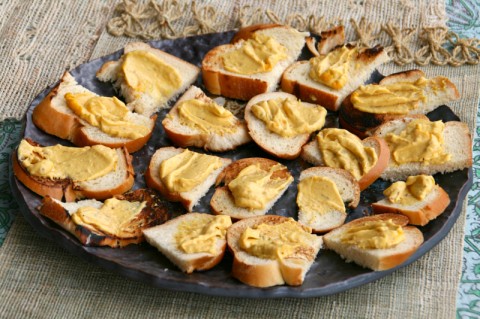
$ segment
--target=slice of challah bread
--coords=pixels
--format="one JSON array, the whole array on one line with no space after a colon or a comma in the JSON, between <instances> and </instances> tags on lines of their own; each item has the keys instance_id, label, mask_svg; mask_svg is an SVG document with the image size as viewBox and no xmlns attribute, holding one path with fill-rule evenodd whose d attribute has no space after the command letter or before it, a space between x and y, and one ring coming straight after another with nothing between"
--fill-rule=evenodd
<instances>
[{"instance_id":1,"label":"slice of challah bread","mask_svg":"<svg viewBox=\"0 0 480 319\"><path fill-rule=\"evenodd\" d=\"M309 61L298 61L286 69L282 76L281 85L282 90L295 95L302 100L308 102L317 103L332 111L337 111L343 99L367 80L378 66L391 60L385 50L381 46L368 49L362 49L355 59L355 64L361 64L362 68L351 68L347 82L341 89L337 90L315 81L311 79L309 75L310 69L310 65Z\"/></svg>"},{"instance_id":2,"label":"slice of challah bread","mask_svg":"<svg viewBox=\"0 0 480 319\"><path fill-rule=\"evenodd\" d=\"M422 200L420 200L415 203L407 205L399 203L392 203L386 198L376 202L371 205L376 214L389 213L395 213L407 216L411 225L423 226L443 213L450 203L450 199L447 193L439 185L435 185L432 191Z\"/></svg>"},{"instance_id":3,"label":"slice of challah bread","mask_svg":"<svg viewBox=\"0 0 480 319\"><path fill-rule=\"evenodd\" d=\"M125 146L129 152L134 152L142 148L151 136L155 124L156 116L148 117L132 112L128 112L125 119L133 124L148 127L148 133L141 137L133 139L112 136L102 131L99 127L93 126L76 115L67 105L65 94L88 93L96 94L77 83L74 77L70 73L66 72L59 83L35 108L32 115L32 120L35 125L45 132L70 141L77 146L87 146L101 144L113 148Z\"/></svg>"},{"instance_id":4,"label":"slice of challah bread","mask_svg":"<svg viewBox=\"0 0 480 319\"><path fill-rule=\"evenodd\" d=\"M390 154L387 143L382 138L374 137L370 137L362 140L362 144L367 147L373 147L377 155L377 162L371 169L358 180L361 191L365 189L379 178L382 173L386 168L389 162ZM302 148L301 158L310 163L316 166L325 166L322 156L320 152L317 139L314 139Z\"/></svg>"},{"instance_id":5,"label":"slice of challah bread","mask_svg":"<svg viewBox=\"0 0 480 319\"><path fill-rule=\"evenodd\" d=\"M248 143L251 139L246 128L245 122L235 117L234 121L236 129L233 133L228 132L221 134L213 132L205 132L197 128L186 125L179 120L178 110L178 106L180 102L196 99L206 102L214 102L201 89L195 86L191 86L179 99L162 122L162 124L168 137L177 147L186 147L193 146L216 152L221 152L234 149L243 144Z\"/></svg>"},{"instance_id":6,"label":"slice of challah bread","mask_svg":"<svg viewBox=\"0 0 480 319\"><path fill-rule=\"evenodd\" d=\"M328 178L335 183L343 202L350 207L354 208L358 205L360 198L360 188L357 181L348 171L341 169L325 167L311 167L301 172L299 179L300 182L306 178L316 176ZM346 212L337 210L333 210L323 213L316 213L312 216L308 213L299 209L298 214L298 222L311 228L315 233L322 232L326 232L343 224L347 216ZM317 197L323 191L319 188L316 192Z\"/></svg>"},{"instance_id":7,"label":"slice of challah bread","mask_svg":"<svg viewBox=\"0 0 480 319\"><path fill-rule=\"evenodd\" d=\"M318 42L312 37L307 38L306 43L308 48L313 55L317 56L321 55L325 55L329 52L336 47L345 44L345 36L344 27L341 25L321 32L319 36Z\"/></svg>"},{"instance_id":8,"label":"slice of challah bread","mask_svg":"<svg viewBox=\"0 0 480 319\"><path fill-rule=\"evenodd\" d=\"M169 101L187 89L197 79L200 69L196 66L177 57L158 49L154 48L147 44L142 42L134 42L126 45L124 49L124 54L119 60L106 62L97 72L96 75L99 80L105 82L113 82L114 86L118 88L122 96L126 99L129 107L138 113L146 116L150 116L162 108L166 108ZM181 80L181 85L173 92L168 96L163 96L161 101L156 101L148 91L143 92L137 91L127 84L120 71L125 54L135 51L145 51L151 53L168 65L172 67L179 73Z\"/></svg>"},{"instance_id":9,"label":"slice of challah bread","mask_svg":"<svg viewBox=\"0 0 480 319\"><path fill-rule=\"evenodd\" d=\"M226 238L216 238L215 243L216 249L216 253L205 252L191 253L187 253L179 249L177 241L175 237L179 230L179 226L183 223L188 223L195 224L196 220L200 218L204 218L209 216L213 218L214 216L202 213L196 213L192 212L177 217L161 225L143 230L143 233L147 242L151 245L155 247L173 263L184 272L189 274L195 271L201 271L211 269L221 261L224 255L226 248Z\"/></svg>"},{"instance_id":10,"label":"slice of challah bread","mask_svg":"<svg viewBox=\"0 0 480 319\"><path fill-rule=\"evenodd\" d=\"M442 164L425 164L418 162L414 162L396 165L391 157L389 161L388 166L381 175L382 179L393 181L405 180L410 176L423 174L428 175L433 175L437 173L445 173L467 168L472 166L472 144L471 135L468 126L464 123L456 121L445 122L445 127L443 132L445 152L451 155L451 160ZM407 116L386 122L373 131L373 137L385 138L390 133L398 134L404 129L409 122L419 118Z\"/></svg>"},{"instance_id":11,"label":"slice of challah bread","mask_svg":"<svg viewBox=\"0 0 480 319\"><path fill-rule=\"evenodd\" d=\"M124 147L115 149L118 156L118 161L115 170L100 177L91 180L83 181L74 181L70 179L52 179L44 177L35 176L29 173L22 165L22 159L18 156L17 151L12 153L12 159L13 171L18 180L31 190L41 196L50 196L58 200L73 201L84 198L91 198L101 200L123 193L131 189L134 183L134 172L132 164L132 157ZM40 145L28 139L27 142L35 146L40 146Z\"/></svg>"},{"instance_id":12,"label":"slice of challah bread","mask_svg":"<svg viewBox=\"0 0 480 319\"><path fill-rule=\"evenodd\" d=\"M422 232L417 228L413 226L406 226L408 223L408 217L398 214L380 214L356 219L340 227L335 229L323 236L325 248L335 251L339 255L348 262L352 261L361 266L377 271L390 269L400 265L406 261L420 246L424 240ZM403 231L405 236L404 240L390 248L361 248L356 245L346 243L342 241L342 236L352 227L361 225L373 221L386 221L391 219L394 224L402 226Z\"/></svg>"},{"instance_id":13,"label":"slice of challah bread","mask_svg":"<svg viewBox=\"0 0 480 319\"><path fill-rule=\"evenodd\" d=\"M234 162L225 168L217 178L216 185L223 184L225 185L217 187L211 199L210 204L213 213L218 214L228 215L235 219L241 219L256 216L265 215L279 198L281 197L293 180L293 178L287 168L288 167L283 166L278 170L273 173L270 179L282 179L286 180L291 179L285 187L273 198L267 203L263 209L251 209L235 206L235 200L228 186L229 183L236 178L241 171L248 166L258 164L262 170L267 171L276 165L282 165L277 162L266 158L244 158ZM263 194L258 194L256 195L260 196Z\"/></svg>"},{"instance_id":14,"label":"slice of challah bread","mask_svg":"<svg viewBox=\"0 0 480 319\"><path fill-rule=\"evenodd\" d=\"M249 100L245 108L245 113L244 117L247 124L248 130L250 135L257 145L267 152L277 157L285 159L294 159L300 155L303 145L309 141L310 133L301 134L291 137L284 137L269 130L264 122L254 115L251 110L254 105L260 102L272 99L282 98L283 99L291 98L296 99L295 95L283 92L273 92L258 95ZM318 107L318 105L302 102L305 107Z\"/></svg>"},{"instance_id":15,"label":"slice of challah bread","mask_svg":"<svg viewBox=\"0 0 480 319\"><path fill-rule=\"evenodd\" d=\"M170 203L164 200L156 193L152 190L144 189L140 189L120 195L114 197L119 200L126 200L132 202L145 202L145 206L139 213L122 225L122 228L117 235L110 234L105 232L97 226L92 224L78 224L72 219L71 215L75 214L81 207L91 207L99 209L103 206L102 202L92 199L83 200L76 202L63 202L48 196L43 199L39 208L40 214L47 217L72 234L84 245L89 246L109 246L113 248L124 247L130 244L136 244L144 241L142 230L162 223L169 219L173 212L173 209Z\"/></svg>"},{"instance_id":16,"label":"slice of challah bread","mask_svg":"<svg viewBox=\"0 0 480 319\"><path fill-rule=\"evenodd\" d=\"M221 167L213 171L206 179L189 191L183 192L170 192L163 183L160 177L160 166L163 161L183 152L186 149L171 147L164 147L159 149L153 154L148 167L145 173L145 178L147 186L157 190L169 200L180 202L187 210L191 212L193 208L198 202L208 191L210 187L214 184L217 177L227 165L231 164L231 160L226 158L220 158L222 165Z\"/></svg>"},{"instance_id":17,"label":"slice of challah bread","mask_svg":"<svg viewBox=\"0 0 480 319\"><path fill-rule=\"evenodd\" d=\"M351 100L350 94L342 103L339 113L339 121L342 126L362 137L368 135L371 130L388 121L406 116L406 114L401 115L391 114L378 114L361 111L355 108ZM423 91L426 98L426 101L419 101L417 108L409 112L408 115L419 114L426 114L439 106L459 99L460 95L456 87L451 81L444 77L440 77L430 78L431 84L426 86ZM389 75L383 78L378 84L381 85L388 85L398 83L407 82L412 83L425 76L425 72L415 69L413 70L405 71Z\"/></svg>"},{"instance_id":18,"label":"slice of challah bread","mask_svg":"<svg viewBox=\"0 0 480 319\"><path fill-rule=\"evenodd\" d=\"M266 224L273 225L282 223L289 220L289 218L273 215L262 216L247 218L233 224L227 231L227 240L228 246L234 257L232 272L233 277L248 285L256 287L267 287L286 284L294 286L297 286L302 284L308 271L313 263L317 254L322 247L322 237L313 235L309 241L304 243L308 248L303 249L299 249L292 255L282 260L260 258L252 255L241 248L239 241L244 231L249 228L262 224ZM309 228L299 225L308 233L310 232Z\"/></svg>"},{"instance_id":19,"label":"slice of challah bread","mask_svg":"<svg viewBox=\"0 0 480 319\"><path fill-rule=\"evenodd\" d=\"M202 62L202 71L203 81L206 88L210 93L236 99L244 100L248 100L254 96L262 93L274 91L279 83L282 74L286 68L298 58L305 44L305 37L309 35L308 32L300 32L288 26L275 24L266 24L250 26L240 30L233 39L231 43L215 47L206 54ZM222 56L226 53L239 48L245 40L251 38L254 33L265 35L273 38L283 46L287 48L287 58L280 61L270 71L262 73L257 73L250 75L243 75L225 70L223 65Z\"/></svg>"}]
</instances>

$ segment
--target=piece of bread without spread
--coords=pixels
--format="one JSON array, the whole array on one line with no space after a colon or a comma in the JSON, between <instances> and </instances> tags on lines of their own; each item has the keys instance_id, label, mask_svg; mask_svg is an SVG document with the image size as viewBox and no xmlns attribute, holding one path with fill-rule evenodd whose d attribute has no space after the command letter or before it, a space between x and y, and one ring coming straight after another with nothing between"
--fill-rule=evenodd
<instances>
[{"instance_id":1,"label":"piece of bread without spread","mask_svg":"<svg viewBox=\"0 0 480 319\"><path fill-rule=\"evenodd\" d=\"M358 180L361 191L365 189L379 178L382 173L387 167L390 158L390 154L387 143L382 138L374 137L369 137L361 141L367 147L373 147L377 155L377 162L371 169ZM325 166L322 156L320 152L317 139L314 140L306 144L302 149L301 158L310 163L316 166Z\"/></svg>"},{"instance_id":2,"label":"piece of bread without spread","mask_svg":"<svg viewBox=\"0 0 480 319\"><path fill-rule=\"evenodd\" d=\"M32 115L32 120L35 125L45 132L70 141L77 146L87 146L101 144L113 148L125 146L130 153L134 152L142 148L151 136L155 125L156 115L149 117L131 112L127 114L126 119L130 122L137 125L148 127L149 131L147 135L134 139L112 136L104 132L100 128L91 125L76 115L67 105L65 98L66 93L76 94L77 93L90 93L95 94L84 87L78 84L71 74L66 72L63 76L60 82L35 108Z\"/></svg>"},{"instance_id":3,"label":"piece of bread without spread","mask_svg":"<svg viewBox=\"0 0 480 319\"><path fill-rule=\"evenodd\" d=\"M318 103L330 110L334 111L338 110L343 99L369 78L374 70L380 65L390 60L385 50L381 46L368 49L364 49L355 57L356 61L363 66L355 71L350 71L347 83L341 89L336 90L311 79L309 75L310 69L310 65L309 61L298 61L286 69L282 76L281 85L282 90L295 95L302 100L307 102Z\"/></svg>"},{"instance_id":4,"label":"piece of bread without spread","mask_svg":"<svg viewBox=\"0 0 480 319\"><path fill-rule=\"evenodd\" d=\"M341 126L356 134L361 137L366 137L373 129L386 122L398 118L404 117L406 115L384 114L378 114L366 112L356 109L351 102L351 94L343 100L339 113L339 121ZM460 98L460 95L455 85L449 80L443 77L437 77L430 80L435 84L433 87L429 85L424 89L425 101L420 101L417 108L409 112L408 115L419 114L425 114L433 110L437 107ZM389 85L397 83L407 82L412 83L425 76L423 71L414 69L389 75L383 78L378 84L381 85Z\"/></svg>"},{"instance_id":5,"label":"piece of bread without spread","mask_svg":"<svg viewBox=\"0 0 480 319\"><path fill-rule=\"evenodd\" d=\"M272 173L270 179L284 179L282 180L292 179L278 194L267 203L263 209L251 209L235 206L235 200L228 186L229 183L236 178L243 169L251 165L258 165L261 169L266 171L270 170L273 166L280 165L278 162L264 158L244 158L234 162L225 168L217 178L216 185L222 184L225 186L220 186L216 188L211 200L210 203L213 213L218 214L228 215L235 219L241 219L256 216L265 215L279 198L281 197L293 180L292 177L286 166ZM256 195L261 196L261 194Z\"/></svg>"},{"instance_id":6,"label":"piece of bread without spread","mask_svg":"<svg viewBox=\"0 0 480 319\"><path fill-rule=\"evenodd\" d=\"M245 113L244 117L247 124L248 130L250 135L257 145L267 152L277 157L285 159L295 159L300 155L303 145L309 141L310 133L301 134L291 137L284 137L269 130L263 121L256 117L251 110L252 106L260 102L272 99L282 98L284 99L291 98L296 99L295 95L283 92L273 92L258 95L249 100L245 108ZM306 107L316 107L319 105L303 102L301 103Z\"/></svg>"},{"instance_id":7,"label":"piece of bread without spread","mask_svg":"<svg viewBox=\"0 0 480 319\"><path fill-rule=\"evenodd\" d=\"M331 29L326 30L321 32L319 36L318 42L312 37L307 38L306 41L307 46L311 53L316 56L325 55L329 52L336 47L345 44L345 34L343 26L338 26Z\"/></svg>"},{"instance_id":8,"label":"piece of bread without spread","mask_svg":"<svg viewBox=\"0 0 480 319\"><path fill-rule=\"evenodd\" d=\"M471 135L468 126L464 123L455 121L445 122L445 127L443 132L445 152L451 154L451 158L448 162L441 164L430 164L426 165L419 162L415 162L398 165L394 163L391 157L388 165L380 177L383 179L392 181L405 180L410 176L423 174L428 175L433 175L437 173L445 173L467 168L472 166L472 144ZM383 138L389 133L393 133L397 134L403 130L409 122L419 117L407 117L409 116L389 121L381 125L373 132L373 136Z\"/></svg>"},{"instance_id":9,"label":"piece of bread without spread","mask_svg":"<svg viewBox=\"0 0 480 319\"><path fill-rule=\"evenodd\" d=\"M214 184L217 177L227 165L231 164L231 160L226 158L220 158L222 165L221 167L215 170L202 182L191 190L186 192L170 192L163 183L160 177L160 166L163 161L181 153L185 150L181 148L169 147L164 147L159 149L153 154L146 172L145 173L145 178L147 186L157 190L169 200L179 202L189 211L191 212L193 208L198 202L208 191L210 187Z\"/></svg>"},{"instance_id":10,"label":"piece of bread without spread","mask_svg":"<svg viewBox=\"0 0 480 319\"><path fill-rule=\"evenodd\" d=\"M187 213L158 226L144 230L143 232L147 242L151 245L155 247L173 263L184 272L189 274L195 271L204 271L212 268L222 260L226 249L226 238L217 238L215 242L216 253L205 252L191 253L187 253L179 249L177 241L175 237L179 229L180 223L195 223L195 219L206 214L202 213Z\"/></svg>"},{"instance_id":11,"label":"piece of bread without spread","mask_svg":"<svg viewBox=\"0 0 480 319\"><path fill-rule=\"evenodd\" d=\"M413 226L406 226L408 223L408 217L398 214L382 214L360 218L352 221L340 227L335 229L323 236L325 248L335 251L339 255L348 262L352 261L361 266L377 271L385 270L396 267L406 261L419 247L423 242L423 234L419 229ZM404 240L390 248L376 249L361 248L355 245L351 245L343 242L342 237L348 230L355 226L359 226L367 222L376 221L386 221L390 219L394 224L402 226L405 237Z\"/></svg>"},{"instance_id":12,"label":"piece of bread without spread","mask_svg":"<svg viewBox=\"0 0 480 319\"><path fill-rule=\"evenodd\" d=\"M306 178L315 176L328 178L335 183L343 202L350 207L354 208L358 205L360 198L360 188L358 183L355 179L349 172L342 169L325 167L311 167L301 172L299 179L300 182ZM309 227L316 233L329 231L334 228L341 226L344 222L347 216L346 212L337 210L333 210L323 213L314 213L313 219L310 213L303 211L299 208L298 215L298 222ZM321 188L315 194L321 193Z\"/></svg>"},{"instance_id":13,"label":"piece of bread without spread","mask_svg":"<svg viewBox=\"0 0 480 319\"><path fill-rule=\"evenodd\" d=\"M72 234L84 245L89 246L109 246L113 248L126 246L130 244L136 244L144 241L142 230L162 223L169 219L172 214L172 208L170 203L164 200L152 190L144 189L139 189L120 195L114 197L119 200L126 200L132 202L145 202L145 207L137 214L126 223L122 225L120 232L116 235L103 231L99 227L92 224L79 224L75 223L71 216L77 212L81 207L93 207L98 209L102 207L103 203L93 199L83 200L76 202L62 202L47 195L43 200L39 210L42 215L47 217Z\"/></svg>"},{"instance_id":14,"label":"piece of bread without spread","mask_svg":"<svg viewBox=\"0 0 480 319\"><path fill-rule=\"evenodd\" d=\"M288 218L282 216L270 215L247 218L233 224L227 231L227 244L234 257L232 269L232 275L242 282L255 287L267 287L286 284L294 286L301 285L303 282L306 274L313 263L318 252L322 247L322 237L318 236L313 236L311 241L304 243L309 249L299 249L292 255L282 260L261 258L251 255L240 247L239 241L243 233L247 228L262 224L266 224L273 225L285 222ZM310 232L304 225L300 227L304 227L305 231Z\"/></svg>"},{"instance_id":15,"label":"piece of bread without spread","mask_svg":"<svg viewBox=\"0 0 480 319\"><path fill-rule=\"evenodd\" d=\"M179 147L186 147L193 146L216 152L221 152L234 149L243 144L248 143L251 139L246 128L245 122L235 117L235 124L236 130L232 133L227 132L222 134L211 132L206 133L199 129L184 124L179 120L178 107L179 103L194 99L201 100L205 102L214 102L201 89L195 86L191 86L178 100L167 116L163 119L162 124L168 137L172 140L175 145Z\"/></svg>"},{"instance_id":16,"label":"piece of bread without spread","mask_svg":"<svg viewBox=\"0 0 480 319\"><path fill-rule=\"evenodd\" d=\"M118 88L122 96L126 99L129 107L138 113L146 116L150 116L162 108L166 108L169 101L187 89L197 79L200 69L196 66L161 50L154 48L145 43L139 42L134 42L126 45L124 49L124 54L119 60L106 62L97 72L96 75L99 80L105 82L113 82L114 86ZM135 51L145 51L151 53L168 65L174 68L180 74L181 80L181 86L168 96L163 96L161 101L157 101L147 92L137 92L127 84L120 72L125 54Z\"/></svg>"},{"instance_id":17,"label":"piece of bread without spread","mask_svg":"<svg viewBox=\"0 0 480 319\"><path fill-rule=\"evenodd\" d=\"M74 181L70 179L53 179L31 175L22 165L22 161L18 156L16 151L12 153L12 160L13 172L17 179L32 191L42 196L47 196L60 200L64 200L68 202L84 198L90 198L100 200L106 199L118 194L121 194L131 189L134 183L134 172L132 164L132 157L128 152L126 148L115 148L118 157L118 161L115 170L105 175L95 179L84 181ZM29 140L26 141L35 146L40 146L39 144Z\"/></svg>"},{"instance_id":18,"label":"piece of bread without spread","mask_svg":"<svg viewBox=\"0 0 480 319\"><path fill-rule=\"evenodd\" d=\"M204 84L208 91L214 94L242 100L248 100L254 96L262 93L274 91L277 86L282 74L286 68L298 58L305 44L305 38L309 34L305 32L299 32L291 27L275 24L267 24L263 25L256 25L241 29L233 39L231 44L227 44L218 46L209 51L205 56L202 62L202 74ZM287 58L280 61L268 72L245 75L231 72L224 69L222 58L224 54L239 48L245 40L250 39L255 32L273 38L288 49Z\"/></svg>"},{"instance_id":19,"label":"piece of bread without spread","mask_svg":"<svg viewBox=\"0 0 480 319\"><path fill-rule=\"evenodd\" d=\"M435 185L432 191L422 200L420 200L413 204L407 205L391 202L386 198L372 204L372 208L376 214L389 213L396 213L404 215L409 218L409 224L420 226L423 226L443 213L450 203L450 199L447 193L439 185Z\"/></svg>"}]
</instances>

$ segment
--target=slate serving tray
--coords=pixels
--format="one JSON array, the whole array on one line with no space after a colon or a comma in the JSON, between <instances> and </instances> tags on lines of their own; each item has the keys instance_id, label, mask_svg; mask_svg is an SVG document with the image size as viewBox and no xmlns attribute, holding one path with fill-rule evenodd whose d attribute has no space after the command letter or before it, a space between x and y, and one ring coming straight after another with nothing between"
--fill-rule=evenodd
<instances>
[{"instance_id":1,"label":"slate serving tray","mask_svg":"<svg viewBox=\"0 0 480 319\"><path fill-rule=\"evenodd\" d=\"M148 244L132 245L122 249L83 246L71 235L46 218L40 215L36 208L40 204L41 198L29 190L16 180L10 168L10 182L13 193L19 204L22 214L38 233L54 241L73 254L132 279L142 281L161 288L222 296L259 298L294 297L306 298L333 294L377 280L415 261L439 243L448 233L461 213L463 201L472 183L472 169L466 169L447 174L435 176L436 182L444 188L451 198L451 203L443 214L426 226L420 228L424 235L425 241L418 251L405 263L396 268L385 271L377 272L362 268L352 263L346 263L337 255L331 251L321 250L306 277L303 285L298 287L280 286L262 289L250 287L241 283L230 276L232 257L228 252L220 264L208 271L186 275L180 271L160 253ZM150 44L199 66L203 57L208 50L220 44L229 42L234 32L225 32L178 39L152 42ZM168 112L164 110L159 113L154 134L146 146L134 154L133 162L136 174L134 189L145 187L143 174L149 162L151 156L158 148L171 145L162 128L161 121ZM95 73L104 62L120 58L121 50L112 54L81 65L70 71L80 84L101 95L112 96L116 93L110 84L98 81L95 77ZM296 179L281 199L274 205L269 214L297 217L295 200L298 177L301 170L310 166L298 158L292 161L280 160L282 164L286 164ZM42 132L33 125L31 118L32 111L56 84L49 87L36 97L29 107L26 116L24 136L45 145L61 144L70 145L68 142ZM356 209L348 211L347 221L372 213L369 204L383 197L382 192L391 183L379 180L361 193L361 203ZM257 156L271 158L252 142L233 151L223 153L218 155L235 159ZM459 119L447 106L442 106L427 115L433 120L441 119L446 121ZM213 192L212 188L194 211L209 212L209 202ZM329 113L326 126L333 127L338 126L335 113ZM383 76L376 71L369 82L377 81ZM310 58L309 53L305 49L300 59ZM200 76L195 85L203 88Z\"/></svg>"}]
</instances>

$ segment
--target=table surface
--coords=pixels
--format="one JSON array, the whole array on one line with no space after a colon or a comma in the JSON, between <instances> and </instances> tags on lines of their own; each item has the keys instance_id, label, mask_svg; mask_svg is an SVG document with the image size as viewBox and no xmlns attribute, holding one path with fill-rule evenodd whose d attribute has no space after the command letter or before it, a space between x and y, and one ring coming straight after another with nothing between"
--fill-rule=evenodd
<instances>
[{"instance_id":1,"label":"table surface","mask_svg":"<svg viewBox=\"0 0 480 319\"><path fill-rule=\"evenodd\" d=\"M465 228L463 265L461 279L458 286L457 303L457 317L461 318L480 317L480 219L480 181L477 177L480 173L480 129L474 131L473 156L475 160L473 167L474 182L467 196L467 208ZM22 122L15 120L7 120L0 123L0 246L8 234L8 230L13 222L18 208L10 192L8 181L8 159L13 148L18 144L22 131ZM447 1L447 12L449 16L448 27L463 37L474 38L480 38L480 2L470 1L452 1ZM477 123L480 123L480 104L477 109Z\"/></svg>"}]
</instances>

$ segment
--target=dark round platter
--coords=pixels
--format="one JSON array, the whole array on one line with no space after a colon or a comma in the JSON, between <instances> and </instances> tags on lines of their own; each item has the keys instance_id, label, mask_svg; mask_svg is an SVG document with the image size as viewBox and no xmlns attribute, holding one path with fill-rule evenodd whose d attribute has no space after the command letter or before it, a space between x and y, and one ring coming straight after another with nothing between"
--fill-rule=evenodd
<instances>
[{"instance_id":1,"label":"dark round platter","mask_svg":"<svg viewBox=\"0 0 480 319\"><path fill-rule=\"evenodd\" d=\"M40 204L41 198L29 190L16 180L10 168L10 182L13 193L19 204L22 214L38 233L56 242L70 252L89 261L133 279L148 283L161 288L220 296L262 298L291 297L305 298L333 294L377 280L417 260L442 240L448 233L461 213L463 202L472 182L472 169L466 169L447 174L434 176L438 184L442 186L450 196L451 203L443 214L426 226L420 228L424 235L425 241L418 251L405 263L396 268L385 271L375 272L344 261L332 251L321 250L306 277L303 285L298 287L280 286L261 289L244 285L230 276L232 257L228 252L220 264L208 271L185 275L154 248L145 243L120 249L82 246L74 237L49 220L39 214L36 208ZM170 40L151 42L150 44L199 66L204 55L212 47L229 42L234 33L227 32ZM70 71L80 84L101 95L112 96L115 92L110 84L99 82L95 77L95 73L104 62L119 58L123 52L119 51L112 54L79 66ZM145 186L143 174L151 156L158 148L171 144L164 134L161 122L167 111L163 110L159 113L154 134L146 146L134 154L134 165L136 174L135 189ZM36 128L31 121L31 115L34 108L48 93L54 84L43 91L31 104L27 112L24 136L44 145L63 144L69 146L68 142L44 133ZM361 194L361 204L355 209L350 211L347 221L372 213L369 204L382 198L382 192L390 183L378 180ZM296 180L268 213L297 218L295 201L297 182ZM255 145L251 143L234 151L223 153L218 155L235 159L257 156L272 158L266 154ZM458 120L457 116L445 105L427 115L433 120ZM294 177L298 177L301 170L310 166L298 159L291 161L279 161L288 166ZM194 211L209 212L209 201L213 193L211 189ZM337 126L336 116L332 113L328 115L327 126ZM377 71L369 81L377 81L381 76ZM308 52L304 51L301 58L309 58ZM200 77L195 84L203 88Z\"/></svg>"}]
</instances>

